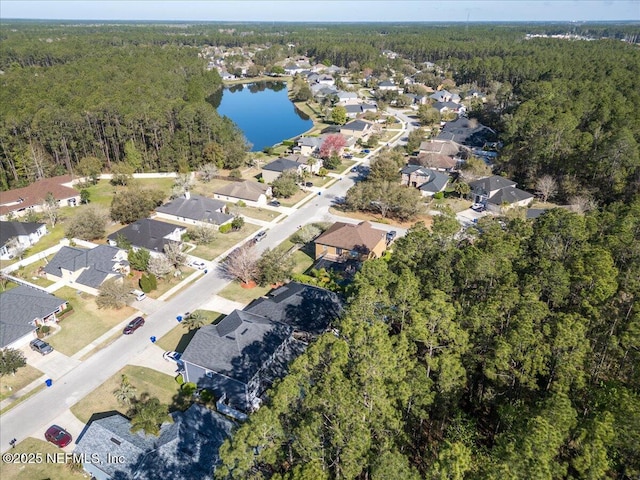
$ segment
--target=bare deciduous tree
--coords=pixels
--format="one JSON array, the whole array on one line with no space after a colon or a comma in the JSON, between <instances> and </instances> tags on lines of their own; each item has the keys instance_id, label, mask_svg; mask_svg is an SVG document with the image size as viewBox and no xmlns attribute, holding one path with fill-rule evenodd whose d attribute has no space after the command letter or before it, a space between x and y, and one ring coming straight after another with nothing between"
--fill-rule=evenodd
<instances>
[{"instance_id":1,"label":"bare deciduous tree","mask_svg":"<svg viewBox=\"0 0 640 480\"><path fill-rule=\"evenodd\" d=\"M218 173L218 167L213 163L205 163L201 168L199 174L201 180L205 182L210 182Z\"/></svg>"},{"instance_id":2,"label":"bare deciduous tree","mask_svg":"<svg viewBox=\"0 0 640 480\"><path fill-rule=\"evenodd\" d=\"M255 279L257 272L257 255L250 245L246 244L231 253L225 260L221 266L224 272L228 277L239 280L244 283L248 283Z\"/></svg>"},{"instance_id":3,"label":"bare deciduous tree","mask_svg":"<svg viewBox=\"0 0 640 480\"><path fill-rule=\"evenodd\" d=\"M558 185L555 179L549 175L544 175L537 180L536 185L537 192L542 198L542 202L547 202L548 199L553 197L557 194L558 190Z\"/></svg>"},{"instance_id":4,"label":"bare deciduous tree","mask_svg":"<svg viewBox=\"0 0 640 480\"><path fill-rule=\"evenodd\" d=\"M186 264L187 260L187 256L182 250L182 245L176 242L171 242L164 245L164 252L167 259L172 266L176 269L180 269L180 267Z\"/></svg>"},{"instance_id":5,"label":"bare deciduous tree","mask_svg":"<svg viewBox=\"0 0 640 480\"><path fill-rule=\"evenodd\" d=\"M167 275L173 270L173 266L169 260L166 255L152 255L149 260L147 268L147 271L152 274L159 278L162 278Z\"/></svg>"},{"instance_id":6,"label":"bare deciduous tree","mask_svg":"<svg viewBox=\"0 0 640 480\"><path fill-rule=\"evenodd\" d=\"M569 198L569 205L571 206L571 210L575 212L580 214L585 213L591 210L594 210L597 206L596 202L590 196L582 194L584 195L576 195Z\"/></svg>"},{"instance_id":7,"label":"bare deciduous tree","mask_svg":"<svg viewBox=\"0 0 640 480\"><path fill-rule=\"evenodd\" d=\"M132 296L129 294L129 290L120 279L112 279L104 282L101 286L96 301L97 306L101 309L106 308L112 308L119 309L127 305L132 300Z\"/></svg>"},{"instance_id":8,"label":"bare deciduous tree","mask_svg":"<svg viewBox=\"0 0 640 480\"><path fill-rule=\"evenodd\" d=\"M216 229L213 225L207 224L202 224L194 227L189 231L189 235L192 240L197 244L207 244L211 242L215 239L217 233Z\"/></svg>"},{"instance_id":9,"label":"bare deciduous tree","mask_svg":"<svg viewBox=\"0 0 640 480\"><path fill-rule=\"evenodd\" d=\"M59 204L51 192L48 192L42 205L43 210L49 219L52 228L54 228L59 218Z\"/></svg>"},{"instance_id":10,"label":"bare deciduous tree","mask_svg":"<svg viewBox=\"0 0 640 480\"><path fill-rule=\"evenodd\" d=\"M172 192L174 196L179 196L183 195L190 190L193 185L192 177L190 173L186 173L184 174L179 174L175 179Z\"/></svg>"}]
</instances>

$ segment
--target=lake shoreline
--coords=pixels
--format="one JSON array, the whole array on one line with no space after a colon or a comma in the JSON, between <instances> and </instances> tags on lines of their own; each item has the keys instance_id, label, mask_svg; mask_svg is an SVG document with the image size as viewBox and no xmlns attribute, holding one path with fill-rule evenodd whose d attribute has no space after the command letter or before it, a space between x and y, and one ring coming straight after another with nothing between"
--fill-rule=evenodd
<instances>
[{"instance_id":1,"label":"lake shoreline","mask_svg":"<svg viewBox=\"0 0 640 480\"><path fill-rule=\"evenodd\" d=\"M293 84L293 76L288 76L272 77L264 76L249 78L242 78L231 80L227 80L223 81L223 88L227 88L231 86L243 84L243 85L264 82L281 82L286 83L287 89L287 95L296 110L302 114L308 116L312 122L312 126L305 131L292 137L284 138L270 147L275 148L283 144L283 142L292 141L298 137L314 133L321 133L321 131L326 125L314 110L305 102L296 102L291 99L291 88ZM265 149L250 152L252 153L261 152Z\"/></svg>"}]
</instances>

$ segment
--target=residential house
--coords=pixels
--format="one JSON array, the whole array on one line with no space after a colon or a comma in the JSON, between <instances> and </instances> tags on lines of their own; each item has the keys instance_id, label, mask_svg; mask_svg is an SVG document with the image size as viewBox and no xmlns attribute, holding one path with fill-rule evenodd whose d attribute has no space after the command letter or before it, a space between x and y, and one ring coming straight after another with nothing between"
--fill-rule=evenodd
<instances>
[{"instance_id":1,"label":"residential house","mask_svg":"<svg viewBox=\"0 0 640 480\"><path fill-rule=\"evenodd\" d=\"M292 63L293 64L287 64L284 68L286 74L292 76L296 74L301 73L305 71L305 67L302 67L296 64Z\"/></svg>"},{"instance_id":2,"label":"residential house","mask_svg":"<svg viewBox=\"0 0 640 480\"><path fill-rule=\"evenodd\" d=\"M495 137L496 132L490 128L483 125L475 119L460 117L454 121L446 123L437 137L438 140L449 140L461 145L469 147L482 147L491 138Z\"/></svg>"},{"instance_id":3,"label":"residential house","mask_svg":"<svg viewBox=\"0 0 640 480\"><path fill-rule=\"evenodd\" d=\"M316 158L304 155L298 154L290 154L283 158L286 160L290 160L296 162L299 166L299 170L306 171L312 174L317 174L322 166L322 162Z\"/></svg>"},{"instance_id":4,"label":"residential house","mask_svg":"<svg viewBox=\"0 0 640 480\"><path fill-rule=\"evenodd\" d=\"M43 269L48 279L54 282L63 280L75 289L83 291L93 295L98 295L100 286L107 280L116 279L122 281L123 275L127 275L130 270L126 251L109 245L99 245L94 248L84 249L67 246L63 246Z\"/></svg>"},{"instance_id":5,"label":"residential house","mask_svg":"<svg viewBox=\"0 0 640 480\"><path fill-rule=\"evenodd\" d=\"M409 163L420 165L435 170L443 172L451 172L455 170L464 157L468 155L469 149L451 141L437 140L431 140L420 143L419 154L415 159L411 159Z\"/></svg>"},{"instance_id":6,"label":"residential house","mask_svg":"<svg viewBox=\"0 0 640 480\"><path fill-rule=\"evenodd\" d=\"M293 151L302 155L307 156L311 156L318 152L324 140L324 136L312 137L303 136L298 138L296 145L293 149Z\"/></svg>"},{"instance_id":7,"label":"residential house","mask_svg":"<svg viewBox=\"0 0 640 480\"><path fill-rule=\"evenodd\" d=\"M401 181L403 185L418 188L423 196L432 196L439 192L444 191L450 178L447 174L442 173L417 165L406 165L401 171L402 177Z\"/></svg>"},{"instance_id":8,"label":"residential house","mask_svg":"<svg viewBox=\"0 0 640 480\"><path fill-rule=\"evenodd\" d=\"M340 127L340 133L344 135L351 136L364 139L372 132L373 124L369 122L360 119L356 119L349 122L344 125Z\"/></svg>"},{"instance_id":9,"label":"residential house","mask_svg":"<svg viewBox=\"0 0 640 480\"><path fill-rule=\"evenodd\" d=\"M266 205L268 198L272 196L272 191L271 186L261 183L246 180L239 182L230 182L229 184L219 187L214 190L214 198L227 202L234 202L242 201L251 206L261 206Z\"/></svg>"},{"instance_id":10,"label":"residential house","mask_svg":"<svg viewBox=\"0 0 640 480\"><path fill-rule=\"evenodd\" d=\"M381 91L398 91L399 87L393 82L389 80L384 80L386 81L382 81L378 84L377 89Z\"/></svg>"},{"instance_id":11,"label":"residential house","mask_svg":"<svg viewBox=\"0 0 640 480\"><path fill-rule=\"evenodd\" d=\"M363 113L361 104L350 104L344 106L346 111L347 118L351 119L355 119L356 118Z\"/></svg>"},{"instance_id":12,"label":"residential house","mask_svg":"<svg viewBox=\"0 0 640 480\"><path fill-rule=\"evenodd\" d=\"M239 310L235 310L217 324L203 326L196 333L182 355L184 366L184 378L186 382L192 382L203 388L210 389L216 397L225 396L226 402L231 408L244 412L252 411L260 405L259 397L264 386L262 379L271 363L286 349L286 345L292 340L293 329L289 326L260 315Z\"/></svg>"},{"instance_id":13,"label":"residential house","mask_svg":"<svg viewBox=\"0 0 640 480\"><path fill-rule=\"evenodd\" d=\"M449 101L450 102L436 102L431 106L441 113L449 112L453 112L457 114L464 114L466 111L466 107L461 104Z\"/></svg>"},{"instance_id":14,"label":"residential house","mask_svg":"<svg viewBox=\"0 0 640 480\"><path fill-rule=\"evenodd\" d=\"M0 259L10 259L14 257L17 250L25 249L33 245L39 241L41 237L48 233L47 231L46 224L30 222L0 221Z\"/></svg>"},{"instance_id":15,"label":"residential house","mask_svg":"<svg viewBox=\"0 0 640 480\"><path fill-rule=\"evenodd\" d=\"M449 92L446 90L439 90L428 96L436 102L447 102L460 103L461 97L457 94Z\"/></svg>"},{"instance_id":16,"label":"residential house","mask_svg":"<svg viewBox=\"0 0 640 480\"><path fill-rule=\"evenodd\" d=\"M457 169L459 162L457 159L448 156L435 153L419 153L415 159L410 159L410 164L422 166L434 170L442 172L452 172Z\"/></svg>"},{"instance_id":17,"label":"residential house","mask_svg":"<svg viewBox=\"0 0 640 480\"><path fill-rule=\"evenodd\" d=\"M224 202L199 195L193 195L186 191L185 195L174 199L156 209L156 213L158 218L170 220L197 225L211 225L216 228L232 221L234 217L224 212L226 207Z\"/></svg>"},{"instance_id":18,"label":"residential house","mask_svg":"<svg viewBox=\"0 0 640 480\"><path fill-rule=\"evenodd\" d=\"M337 95L338 90L335 86L323 84L314 84L309 87L313 96L316 100L320 101L325 98Z\"/></svg>"},{"instance_id":19,"label":"residential house","mask_svg":"<svg viewBox=\"0 0 640 480\"><path fill-rule=\"evenodd\" d=\"M243 311L261 315L275 321L283 323L292 327L295 333L318 335L328 330L332 322L341 315L343 308L343 302L337 294L326 289L296 282L290 282L272 291L265 297L260 297L245 307Z\"/></svg>"},{"instance_id":20,"label":"residential house","mask_svg":"<svg viewBox=\"0 0 640 480\"><path fill-rule=\"evenodd\" d=\"M164 245L171 243L182 243L182 237L186 232L186 228L164 222L146 218L137 221L111 234L107 237L110 245L115 246L118 238L121 234L130 243L135 250L142 248L149 250L152 255L162 254L164 251Z\"/></svg>"},{"instance_id":21,"label":"residential house","mask_svg":"<svg viewBox=\"0 0 640 480\"><path fill-rule=\"evenodd\" d=\"M158 437L141 431L131 432L132 425L130 420L118 413L100 417L89 422L78 439L73 453L88 460L83 465L84 470L93 478L98 480L134 478L138 480L148 480L162 478L174 480L213 480L213 473L216 467L220 463L219 448L230 435L235 424L222 415L195 402L185 412L177 411L170 414L174 423L164 423L161 427ZM115 463L114 458L120 459Z\"/></svg>"},{"instance_id":22,"label":"residential house","mask_svg":"<svg viewBox=\"0 0 640 480\"><path fill-rule=\"evenodd\" d=\"M37 288L24 285L20 285L0 293L0 348L19 348L25 345L34 338L36 329L41 325L48 325L57 322L57 314L64 312L68 307L68 302L64 300Z\"/></svg>"},{"instance_id":23,"label":"residential house","mask_svg":"<svg viewBox=\"0 0 640 480\"><path fill-rule=\"evenodd\" d=\"M71 175L64 175L55 177L39 180L26 187L0 192L0 220L8 220L10 216L17 217L25 216L29 211L38 212L44 211L42 207L48 194L51 193L56 202L59 207L70 206L77 206L80 202L80 193L71 186L73 181Z\"/></svg>"},{"instance_id":24,"label":"residential house","mask_svg":"<svg viewBox=\"0 0 640 480\"><path fill-rule=\"evenodd\" d=\"M359 100L357 92L351 92L339 91L336 95L338 99L338 105L346 106L349 105L355 105L359 104Z\"/></svg>"},{"instance_id":25,"label":"residential house","mask_svg":"<svg viewBox=\"0 0 640 480\"><path fill-rule=\"evenodd\" d=\"M315 259L323 258L337 260L349 258L362 260L372 258L380 258L386 249L386 231L376 229L368 222L366 221L359 224L352 224L340 222L336 222L327 230L315 239Z\"/></svg>"},{"instance_id":26,"label":"residential house","mask_svg":"<svg viewBox=\"0 0 640 480\"><path fill-rule=\"evenodd\" d=\"M525 191L516 188L516 183L503 177L494 175L475 181L469 183L475 203L481 203L485 205L488 211L500 213L503 208L508 208L520 206L524 207L530 205L534 199L533 195Z\"/></svg>"},{"instance_id":27,"label":"residential house","mask_svg":"<svg viewBox=\"0 0 640 480\"><path fill-rule=\"evenodd\" d=\"M262 167L262 177L266 183L271 183L279 177L284 172L288 170L292 170L299 174L301 173L302 165L295 161L284 158L279 158Z\"/></svg>"}]
</instances>

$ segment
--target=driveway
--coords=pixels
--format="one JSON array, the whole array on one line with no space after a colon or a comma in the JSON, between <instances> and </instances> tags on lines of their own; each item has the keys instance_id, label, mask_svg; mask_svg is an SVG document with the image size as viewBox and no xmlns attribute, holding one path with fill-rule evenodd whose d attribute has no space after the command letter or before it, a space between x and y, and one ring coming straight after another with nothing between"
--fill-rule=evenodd
<instances>
[{"instance_id":1,"label":"driveway","mask_svg":"<svg viewBox=\"0 0 640 480\"><path fill-rule=\"evenodd\" d=\"M86 425L82 422L69 410L68 408L52 420L51 425L55 424L63 428L69 432L74 440L66 447L62 449L70 454L74 450L77 440L84 429ZM44 434L46 430L50 425L45 425L41 432L34 432L32 437L37 439L44 440Z\"/></svg>"},{"instance_id":2,"label":"driveway","mask_svg":"<svg viewBox=\"0 0 640 480\"><path fill-rule=\"evenodd\" d=\"M155 344L150 346L138 356L131 361L131 364L150 368L174 377L178 374L178 369L176 363L168 361L163 358L164 350Z\"/></svg>"},{"instance_id":3,"label":"driveway","mask_svg":"<svg viewBox=\"0 0 640 480\"><path fill-rule=\"evenodd\" d=\"M80 361L69 357L56 350L47 355L42 355L32 350L29 346L25 346L21 350L25 355L28 364L41 371L49 378L53 380L60 378L80 364Z\"/></svg>"},{"instance_id":4,"label":"driveway","mask_svg":"<svg viewBox=\"0 0 640 480\"><path fill-rule=\"evenodd\" d=\"M477 222L481 218L489 214L485 211L486 212L477 212L469 208L457 213L456 217L461 224L465 227L471 226Z\"/></svg>"}]
</instances>

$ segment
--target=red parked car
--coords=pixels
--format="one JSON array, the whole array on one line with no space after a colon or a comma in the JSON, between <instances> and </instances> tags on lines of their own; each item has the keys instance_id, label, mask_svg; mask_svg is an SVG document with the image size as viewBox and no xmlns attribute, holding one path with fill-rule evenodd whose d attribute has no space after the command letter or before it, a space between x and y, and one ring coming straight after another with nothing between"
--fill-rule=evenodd
<instances>
[{"instance_id":1,"label":"red parked car","mask_svg":"<svg viewBox=\"0 0 640 480\"><path fill-rule=\"evenodd\" d=\"M45 433L45 439L48 441L61 448L63 448L70 444L72 440L72 436L65 430L61 427L57 425L53 425L49 427Z\"/></svg>"},{"instance_id":2,"label":"red parked car","mask_svg":"<svg viewBox=\"0 0 640 480\"><path fill-rule=\"evenodd\" d=\"M132 333L139 328L144 325L145 321L144 321L143 317L136 317L124 328L123 333L127 335Z\"/></svg>"}]
</instances>

